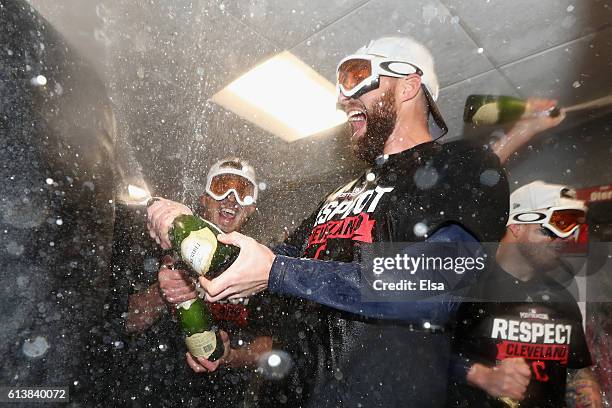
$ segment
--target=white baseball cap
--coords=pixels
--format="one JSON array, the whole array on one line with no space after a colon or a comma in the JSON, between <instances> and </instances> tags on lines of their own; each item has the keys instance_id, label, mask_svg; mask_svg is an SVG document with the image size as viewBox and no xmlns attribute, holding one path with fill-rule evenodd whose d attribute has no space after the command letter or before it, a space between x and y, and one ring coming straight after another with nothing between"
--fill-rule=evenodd
<instances>
[{"instance_id":1,"label":"white baseball cap","mask_svg":"<svg viewBox=\"0 0 612 408\"><path fill-rule=\"evenodd\" d=\"M356 51L356 54L372 55L390 59L395 59L403 62L407 62L416 66L422 71L421 82L426 91L425 93L430 111L429 126L432 136L436 139L447 133L448 128L435 102L436 102L439 95L439 82L435 71L433 58L430 52L424 45L409 37L384 37L379 39L370 41L368 45L363 47Z\"/></svg>"},{"instance_id":2,"label":"white baseball cap","mask_svg":"<svg viewBox=\"0 0 612 408\"><path fill-rule=\"evenodd\" d=\"M576 199L576 193L574 189L565 185L551 184L538 180L521 187L514 191L510 196L510 215L529 211L533 211L555 207L561 207L572 208L586 211L586 207L583 201Z\"/></svg>"}]
</instances>

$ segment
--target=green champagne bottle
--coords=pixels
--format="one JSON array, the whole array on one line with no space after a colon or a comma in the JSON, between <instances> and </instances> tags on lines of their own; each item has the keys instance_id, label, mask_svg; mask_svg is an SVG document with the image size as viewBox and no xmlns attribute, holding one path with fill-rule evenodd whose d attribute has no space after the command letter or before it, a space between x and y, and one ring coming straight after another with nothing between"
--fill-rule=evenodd
<instances>
[{"instance_id":1,"label":"green champagne bottle","mask_svg":"<svg viewBox=\"0 0 612 408\"><path fill-rule=\"evenodd\" d=\"M170 233L170 237L174 250L181 255L181 258L197 273L211 279L219 275L229 267L236 259L240 251L238 247L224 244L218 241L216 237L222 232L216 225L197 216L193 215L179 215L173 222L173 227Z\"/></svg>"},{"instance_id":2,"label":"green champagne bottle","mask_svg":"<svg viewBox=\"0 0 612 408\"><path fill-rule=\"evenodd\" d=\"M212 223L194 215L181 215L174 219L170 237L174 250L179 253L182 260L198 274L213 278L219 275L229 267L236 259L240 251L238 247L221 243L216 238L222 231ZM206 358L211 361L216 361L224 355L224 346L219 334L212 329L212 314L207 305L201 299L196 298L177 305L180 323L188 350L193 356Z\"/></svg>"},{"instance_id":3,"label":"green champagne bottle","mask_svg":"<svg viewBox=\"0 0 612 408\"><path fill-rule=\"evenodd\" d=\"M485 95L470 95L466 100L463 119L465 123L471 123L477 125L493 125L506 123L515 121L525 116L533 114L530 110L527 101L509 96ZM556 107L544 113L552 117L560 116L560 108Z\"/></svg>"},{"instance_id":4,"label":"green champagne bottle","mask_svg":"<svg viewBox=\"0 0 612 408\"><path fill-rule=\"evenodd\" d=\"M174 250L179 254L183 261L199 274L212 278L218 276L234 262L239 253L239 248L218 242L216 236L222 232L217 226L197 216L191 215L181 215L174 219L170 237ZM193 356L206 358L211 361L216 361L224 355L224 345L218 333L212 329L213 318L210 309L201 299L197 298L180 303L177 307L180 324L188 350ZM154 197L147 201L147 207L159 199Z\"/></svg>"},{"instance_id":5,"label":"green champagne bottle","mask_svg":"<svg viewBox=\"0 0 612 408\"><path fill-rule=\"evenodd\" d=\"M182 331L185 336L185 341L188 349L191 354L196 357L202 357L214 362L224 355L224 347L223 342L218 333L212 329L212 315L209 309L201 299L196 298L181 303L177 307L179 320Z\"/></svg>"}]
</instances>

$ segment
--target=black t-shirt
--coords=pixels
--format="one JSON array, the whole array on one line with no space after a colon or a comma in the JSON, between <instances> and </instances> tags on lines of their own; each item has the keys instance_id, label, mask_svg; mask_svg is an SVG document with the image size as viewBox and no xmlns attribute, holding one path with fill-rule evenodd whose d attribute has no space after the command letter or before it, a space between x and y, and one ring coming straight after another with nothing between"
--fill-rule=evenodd
<instances>
[{"instance_id":1,"label":"black t-shirt","mask_svg":"<svg viewBox=\"0 0 612 408\"><path fill-rule=\"evenodd\" d=\"M473 147L463 141L442 145L430 142L384 158L360 177L329 195L317 210L292 235L286 243L302 249L304 257L348 262L359 261L361 249L373 242L417 242L425 239L424 228L429 235L447 224L458 224L481 241L498 241L504 232L509 200L506 176L500 168L497 157L479 147ZM294 346L301 379L300 394L306 398L308 406L347 406L380 407L397 406L428 407L444 406L450 339L448 334L414 330L411 325L367 318L312 304L306 302L304 314L310 317L295 338Z\"/></svg>"},{"instance_id":2,"label":"black t-shirt","mask_svg":"<svg viewBox=\"0 0 612 408\"><path fill-rule=\"evenodd\" d=\"M520 402L521 407L557 408L565 406L566 373L568 368L577 369L592 365L585 338L580 311L574 299L563 287L545 276L536 277L526 282L518 280L495 264L478 286L476 296L481 296L489 302L465 303L459 308L453 353L469 362L492 366L507 358L523 357L531 369L532 375L524 400ZM503 403L489 396L483 391L458 379L450 384L449 405L464 407L506 407Z\"/></svg>"}]
</instances>

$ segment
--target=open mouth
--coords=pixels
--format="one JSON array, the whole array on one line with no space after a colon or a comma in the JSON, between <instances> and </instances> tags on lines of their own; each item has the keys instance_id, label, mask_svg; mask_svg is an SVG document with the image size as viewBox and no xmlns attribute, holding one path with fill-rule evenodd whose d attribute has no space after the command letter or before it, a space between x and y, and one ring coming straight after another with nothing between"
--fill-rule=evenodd
<instances>
[{"instance_id":1,"label":"open mouth","mask_svg":"<svg viewBox=\"0 0 612 408\"><path fill-rule=\"evenodd\" d=\"M356 136L360 136L365 130L367 123L367 116L364 111L360 110L352 110L347 113L348 121L349 125L351 126L352 134L351 138L355 138Z\"/></svg>"},{"instance_id":2,"label":"open mouth","mask_svg":"<svg viewBox=\"0 0 612 408\"><path fill-rule=\"evenodd\" d=\"M222 221L226 222L230 222L236 218L237 212L235 209L229 208L221 208L221 210L219 211Z\"/></svg>"}]
</instances>

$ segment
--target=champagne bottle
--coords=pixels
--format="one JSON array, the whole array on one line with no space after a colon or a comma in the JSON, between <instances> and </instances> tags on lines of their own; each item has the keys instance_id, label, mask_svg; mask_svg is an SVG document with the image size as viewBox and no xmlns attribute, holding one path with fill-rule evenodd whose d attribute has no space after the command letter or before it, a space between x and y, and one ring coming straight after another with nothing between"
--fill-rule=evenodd
<instances>
[{"instance_id":1,"label":"champagne bottle","mask_svg":"<svg viewBox=\"0 0 612 408\"><path fill-rule=\"evenodd\" d=\"M529 104L524 100L508 96L484 95L470 95L466 100L463 119L465 123L472 123L476 125L492 125L506 123L515 121L523 117L531 115L545 114L554 117L559 116L560 112L559 107L555 107L545 112L535 113L530 111Z\"/></svg>"},{"instance_id":2,"label":"champagne bottle","mask_svg":"<svg viewBox=\"0 0 612 408\"><path fill-rule=\"evenodd\" d=\"M195 215L180 215L174 219L170 239L176 252L180 254L181 259L191 267L198 274L213 278L219 275L233 263L239 254L239 248L219 242L216 237L222 231L213 224ZM183 302L177 306L180 323L188 350L193 356L206 358L211 361L217 360L223 356L224 350L223 343L218 333L212 329L212 314L207 305L199 297Z\"/></svg>"},{"instance_id":3,"label":"champagne bottle","mask_svg":"<svg viewBox=\"0 0 612 408\"><path fill-rule=\"evenodd\" d=\"M191 354L196 357L203 357L211 361L215 361L222 357L224 353L224 347L223 342L218 333L212 329L212 315L210 310L201 299L196 298L181 303L177 306L181 329L185 337L185 341L188 349Z\"/></svg>"},{"instance_id":4,"label":"champagne bottle","mask_svg":"<svg viewBox=\"0 0 612 408\"><path fill-rule=\"evenodd\" d=\"M214 278L219 275L229 267L236 259L240 251L238 247L221 243L216 238L222 231L212 223L194 215L179 215L173 222L173 226L170 236L173 248L190 267L196 272L201 275L205 275L209 279Z\"/></svg>"},{"instance_id":5,"label":"champagne bottle","mask_svg":"<svg viewBox=\"0 0 612 408\"><path fill-rule=\"evenodd\" d=\"M170 232L170 238L173 248L190 267L199 274L213 278L219 275L232 264L239 254L239 248L218 242L216 236L222 231L212 223L194 215L180 215L173 220L173 226ZM196 297L177 305L178 317L188 350L194 357L204 357L211 361L216 361L224 355L224 345L218 333L212 327L213 318L210 309L202 300ZM147 201L147 207L159 200L156 196Z\"/></svg>"}]
</instances>

